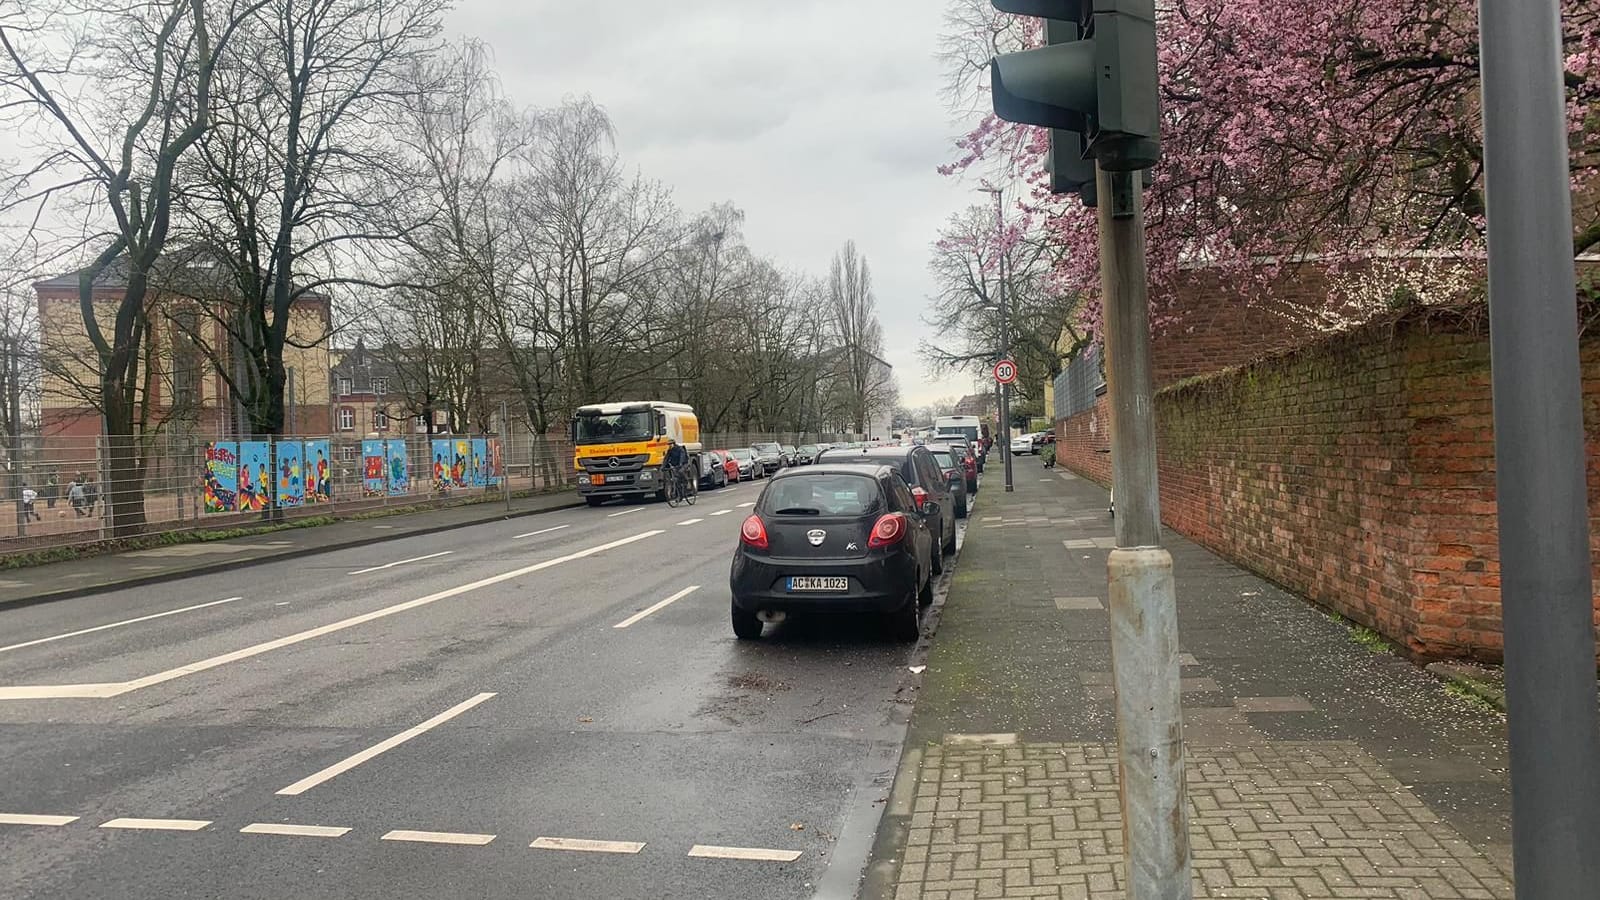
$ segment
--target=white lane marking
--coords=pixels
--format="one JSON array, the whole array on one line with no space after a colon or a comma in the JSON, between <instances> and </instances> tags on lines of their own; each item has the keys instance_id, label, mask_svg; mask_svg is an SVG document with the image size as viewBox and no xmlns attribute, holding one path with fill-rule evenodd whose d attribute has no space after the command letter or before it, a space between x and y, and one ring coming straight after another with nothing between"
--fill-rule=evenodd
<instances>
[{"instance_id":1,"label":"white lane marking","mask_svg":"<svg viewBox=\"0 0 1600 900\"><path fill-rule=\"evenodd\" d=\"M568 528L570 525L564 524L556 526L513 536L513 540L518 539L536 536Z\"/></svg>"},{"instance_id":2,"label":"white lane marking","mask_svg":"<svg viewBox=\"0 0 1600 900\"><path fill-rule=\"evenodd\" d=\"M608 517L618 517L640 511L645 507L640 506L608 514Z\"/></svg>"},{"instance_id":3,"label":"white lane marking","mask_svg":"<svg viewBox=\"0 0 1600 900\"><path fill-rule=\"evenodd\" d=\"M345 759L277 791L278 795L293 796L298 795L422 734L496 696L492 691L476 695L425 721Z\"/></svg>"},{"instance_id":4,"label":"white lane marking","mask_svg":"<svg viewBox=\"0 0 1600 900\"><path fill-rule=\"evenodd\" d=\"M720 510L710 513L710 515L715 516L719 516L729 514L735 510L731 509L724 509Z\"/></svg>"},{"instance_id":5,"label":"white lane marking","mask_svg":"<svg viewBox=\"0 0 1600 900\"><path fill-rule=\"evenodd\" d=\"M432 559L452 554L453 551L446 550L422 556L396 561L381 565L365 568L347 573L351 576L389 569L400 565Z\"/></svg>"},{"instance_id":6,"label":"white lane marking","mask_svg":"<svg viewBox=\"0 0 1600 900\"><path fill-rule=\"evenodd\" d=\"M730 847L710 845L694 845L688 853L689 857L759 861L791 862L802 856L802 851L790 851L773 849Z\"/></svg>"},{"instance_id":7,"label":"white lane marking","mask_svg":"<svg viewBox=\"0 0 1600 900\"><path fill-rule=\"evenodd\" d=\"M756 504L754 501L738 504L738 508L747 508L752 507Z\"/></svg>"},{"instance_id":8,"label":"white lane marking","mask_svg":"<svg viewBox=\"0 0 1600 900\"><path fill-rule=\"evenodd\" d=\"M240 829L240 833L292 836L335 838L343 836L352 830L348 827L339 827L277 823L253 823Z\"/></svg>"},{"instance_id":9,"label":"white lane marking","mask_svg":"<svg viewBox=\"0 0 1600 900\"><path fill-rule=\"evenodd\" d=\"M693 585L666 598L614 625L614 629L626 628L678 600L699 589L700 585Z\"/></svg>"},{"instance_id":10,"label":"white lane marking","mask_svg":"<svg viewBox=\"0 0 1600 900\"><path fill-rule=\"evenodd\" d=\"M78 816L24 814L14 814L0 813L0 825L62 826L78 820Z\"/></svg>"},{"instance_id":11,"label":"white lane marking","mask_svg":"<svg viewBox=\"0 0 1600 900\"><path fill-rule=\"evenodd\" d=\"M506 572L419 598L173 669L125 682L54 685L29 685L0 687L0 701L11 700L113 697L242 660L476 590L663 534L663 530L656 529Z\"/></svg>"},{"instance_id":12,"label":"white lane marking","mask_svg":"<svg viewBox=\"0 0 1600 900\"><path fill-rule=\"evenodd\" d=\"M204 829L212 823L208 820L164 819L130 818L113 819L102 824L101 828L148 830L196 831Z\"/></svg>"},{"instance_id":13,"label":"white lane marking","mask_svg":"<svg viewBox=\"0 0 1600 900\"><path fill-rule=\"evenodd\" d=\"M127 625L135 624L244 599L240 596L227 598L135 618L129 619L11 645L0 648L1 653L97 632Z\"/></svg>"},{"instance_id":14,"label":"white lane marking","mask_svg":"<svg viewBox=\"0 0 1600 900\"><path fill-rule=\"evenodd\" d=\"M497 835L483 834L402 830L392 830L382 836L381 840L479 846L486 845L494 840Z\"/></svg>"},{"instance_id":15,"label":"white lane marking","mask_svg":"<svg viewBox=\"0 0 1600 900\"><path fill-rule=\"evenodd\" d=\"M530 844L530 848L539 849L562 850L605 853L638 854L645 845L638 842L608 841L550 837L539 837Z\"/></svg>"},{"instance_id":16,"label":"white lane marking","mask_svg":"<svg viewBox=\"0 0 1600 900\"><path fill-rule=\"evenodd\" d=\"M692 518L676 523L680 526L686 526L696 524L705 520L701 518Z\"/></svg>"}]
</instances>

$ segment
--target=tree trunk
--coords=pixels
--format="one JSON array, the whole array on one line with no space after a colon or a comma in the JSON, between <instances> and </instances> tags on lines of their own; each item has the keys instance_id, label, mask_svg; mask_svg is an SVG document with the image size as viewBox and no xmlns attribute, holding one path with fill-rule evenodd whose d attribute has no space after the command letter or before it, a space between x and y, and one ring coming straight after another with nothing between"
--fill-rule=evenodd
<instances>
[{"instance_id":1,"label":"tree trunk","mask_svg":"<svg viewBox=\"0 0 1600 900\"><path fill-rule=\"evenodd\" d=\"M101 485L103 501L109 506L112 516L112 535L118 539L141 534L146 523L144 499L144 462L141 457L138 438L133 432L134 405L127 396L120 379L112 377L102 380L105 431L107 435L106 447L108 459L106 483Z\"/></svg>"}]
</instances>

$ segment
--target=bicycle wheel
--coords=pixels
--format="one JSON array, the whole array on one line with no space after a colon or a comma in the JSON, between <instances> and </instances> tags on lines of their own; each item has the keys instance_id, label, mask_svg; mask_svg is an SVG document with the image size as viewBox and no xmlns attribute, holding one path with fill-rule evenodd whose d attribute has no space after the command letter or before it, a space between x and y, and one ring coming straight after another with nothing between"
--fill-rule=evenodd
<instances>
[{"instance_id":1,"label":"bicycle wheel","mask_svg":"<svg viewBox=\"0 0 1600 900\"><path fill-rule=\"evenodd\" d=\"M686 483L685 501L691 506L696 503L698 494L698 485L697 480L691 479Z\"/></svg>"}]
</instances>

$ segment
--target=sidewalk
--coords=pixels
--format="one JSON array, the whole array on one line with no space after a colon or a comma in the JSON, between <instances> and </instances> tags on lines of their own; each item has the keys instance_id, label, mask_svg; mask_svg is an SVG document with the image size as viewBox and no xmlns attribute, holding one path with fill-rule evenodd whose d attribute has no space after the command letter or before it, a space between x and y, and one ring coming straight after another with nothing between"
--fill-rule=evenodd
<instances>
[{"instance_id":1,"label":"sidewalk","mask_svg":"<svg viewBox=\"0 0 1600 900\"><path fill-rule=\"evenodd\" d=\"M94 555L68 561L0 571L0 609L225 570L286 557L359 546L411 535L423 534L583 505L574 490L513 499L509 512L501 500L375 517L345 519L326 525L284 529L243 538L190 543Z\"/></svg>"},{"instance_id":2,"label":"sidewalk","mask_svg":"<svg viewBox=\"0 0 1600 900\"><path fill-rule=\"evenodd\" d=\"M1402 659L1358 645L1346 627L1300 600L1168 531L1179 596L1191 841L1196 898L1510 898L1509 792L1503 721L1497 713L1446 692L1442 683ZM1016 465L1013 495L988 478L944 608L862 897L935 900L987 897L1122 898L1122 841L1106 598L1106 561L1113 534L1104 491L1090 482L1025 458Z\"/></svg>"}]
</instances>

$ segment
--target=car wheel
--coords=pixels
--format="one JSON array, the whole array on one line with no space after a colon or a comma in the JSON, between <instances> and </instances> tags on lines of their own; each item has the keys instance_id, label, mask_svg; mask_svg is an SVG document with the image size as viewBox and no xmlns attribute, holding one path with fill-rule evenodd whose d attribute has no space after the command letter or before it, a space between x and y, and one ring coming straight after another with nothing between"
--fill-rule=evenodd
<instances>
[{"instance_id":1,"label":"car wheel","mask_svg":"<svg viewBox=\"0 0 1600 900\"><path fill-rule=\"evenodd\" d=\"M919 615L921 607L920 593L917 598L908 600L901 609L889 615L888 624L891 637L897 642L908 643L916 641L920 635L921 625Z\"/></svg>"},{"instance_id":2,"label":"car wheel","mask_svg":"<svg viewBox=\"0 0 1600 900\"><path fill-rule=\"evenodd\" d=\"M941 528L941 533L938 537L937 543L932 554L932 574L936 576L942 574L944 570L944 564L943 559L945 543L945 539Z\"/></svg>"},{"instance_id":3,"label":"car wheel","mask_svg":"<svg viewBox=\"0 0 1600 900\"><path fill-rule=\"evenodd\" d=\"M731 620L734 633L739 640L756 640L762 637L763 625L755 612L742 609L737 602L732 602L731 607Z\"/></svg>"},{"instance_id":4,"label":"car wheel","mask_svg":"<svg viewBox=\"0 0 1600 900\"><path fill-rule=\"evenodd\" d=\"M933 592L933 582L931 578L924 583L917 596L917 607L926 607L931 605L934 599Z\"/></svg>"},{"instance_id":5,"label":"car wheel","mask_svg":"<svg viewBox=\"0 0 1600 900\"><path fill-rule=\"evenodd\" d=\"M978 490L978 485L976 480L968 480L967 487L969 494L975 494Z\"/></svg>"},{"instance_id":6,"label":"car wheel","mask_svg":"<svg viewBox=\"0 0 1600 900\"><path fill-rule=\"evenodd\" d=\"M943 553L953 555L956 551L956 533L953 524L950 532L946 537L947 542L943 549Z\"/></svg>"},{"instance_id":7,"label":"car wheel","mask_svg":"<svg viewBox=\"0 0 1600 900\"><path fill-rule=\"evenodd\" d=\"M956 503L955 514L957 519L965 519L968 515L967 496L963 493Z\"/></svg>"}]
</instances>

